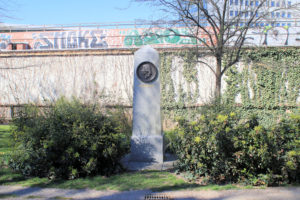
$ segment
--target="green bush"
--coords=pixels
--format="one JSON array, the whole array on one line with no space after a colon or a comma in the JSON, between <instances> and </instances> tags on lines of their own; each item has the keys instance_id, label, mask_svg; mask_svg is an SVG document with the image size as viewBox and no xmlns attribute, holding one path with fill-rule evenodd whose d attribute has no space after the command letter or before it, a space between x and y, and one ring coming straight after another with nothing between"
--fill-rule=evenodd
<instances>
[{"instance_id":1,"label":"green bush","mask_svg":"<svg viewBox=\"0 0 300 200\"><path fill-rule=\"evenodd\" d=\"M124 127L120 125L120 118L116 115L104 115L96 105L85 105L76 100L68 101L63 98L55 103L51 108L42 110L34 106L28 106L24 108L12 122L14 128L13 133L13 138L15 142L15 150L11 157L10 165L13 169L21 172L22 174L27 175L54 178L63 178L67 179L96 174L108 175L115 172L120 169L119 159L128 151L128 138L123 131Z\"/></svg>"},{"instance_id":2,"label":"green bush","mask_svg":"<svg viewBox=\"0 0 300 200\"><path fill-rule=\"evenodd\" d=\"M299 182L300 173L299 164L300 147L299 134L300 119L299 114L283 120L271 129L266 129L260 125L256 117L245 120L240 118L238 114L234 112L225 112L206 112L206 114L200 116L198 120L190 122L184 119L178 119L179 126L172 135L172 140L171 144L179 159L178 168L182 171L186 171L196 176L204 176L208 180L219 183L228 182L237 182L241 181L250 183L255 185L264 184L272 185L275 184L293 182Z\"/></svg>"}]
</instances>

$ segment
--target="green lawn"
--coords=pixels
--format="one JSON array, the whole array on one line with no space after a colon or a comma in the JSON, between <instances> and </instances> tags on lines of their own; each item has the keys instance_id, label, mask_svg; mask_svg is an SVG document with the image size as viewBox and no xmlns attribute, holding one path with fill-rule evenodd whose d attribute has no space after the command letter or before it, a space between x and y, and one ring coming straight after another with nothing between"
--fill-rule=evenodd
<instances>
[{"instance_id":1,"label":"green lawn","mask_svg":"<svg viewBox=\"0 0 300 200\"><path fill-rule=\"evenodd\" d=\"M26 178L19 174L13 172L9 169L2 169L0 172L0 185L18 185L32 187L46 187L51 188L74 189L86 189L86 188L98 190L113 190L120 191L137 190L150 189L154 191L179 190L220 190L237 189L241 189L246 188L240 186L228 184L226 185L207 185L203 186L193 183L187 182L181 178L179 178L170 172L164 171L150 171L132 172L128 172L108 177L100 176L90 177L84 178L80 178L73 180L62 180L52 181L47 178L37 178L39 177Z\"/></svg>"},{"instance_id":2,"label":"green lawn","mask_svg":"<svg viewBox=\"0 0 300 200\"><path fill-rule=\"evenodd\" d=\"M8 125L0 125L0 156L5 153L9 152L11 149L11 142L9 137L10 133L9 132L10 126Z\"/></svg>"},{"instance_id":3,"label":"green lawn","mask_svg":"<svg viewBox=\"0 0 300 200\"><path fill-rule=\"evenodd\" d=\"M128 172L108 177L100 176L81 178L73 180L66 180L52 181L47 178L29 177L25 177L18 173L14 172L6 166L0 163L0 185L19 185L33 187L47 187L71 189L84 189L86 188L100 190L115 190L120 191L135 190L150 189L154 191L175 190L187 189L200 190L220 190L233 189L246 188L230 184L219 186L221 185L209 185L203 186L193 183L188 182L177 176L174 173L165 171L150 171L132 172ZM7 154L12 150L12 144L9 137L9 125L0 125L0 161L4 159Z\"/></svg>"},{"instance_id":4,"label":"green lawn","mask_svg":"<svg viewBox=\"0 0 300 200\"><path fill-rule=\"evenodd\" d=\"M10 131L9 133L10 126L8 125L0 125L0 166L1 168L4 163L7 163L7 155L12 149L12 144L11 140L9 136L10 136Z\"/></svg>"}]
</instances>

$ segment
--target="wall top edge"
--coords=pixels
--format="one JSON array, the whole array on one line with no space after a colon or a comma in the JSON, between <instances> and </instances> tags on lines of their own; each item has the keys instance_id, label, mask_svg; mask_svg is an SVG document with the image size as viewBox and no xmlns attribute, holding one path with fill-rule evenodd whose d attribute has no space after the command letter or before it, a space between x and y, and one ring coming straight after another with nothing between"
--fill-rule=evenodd
<instances>
[{"instance_id":1,"label":"wall top edge","mask_svg":"<svg viewBox=\"0 0 300 200\"><path fill-rule=\"evenodd\" d=\"M135 51L136 51L140 48L113 48L109 49L68 49L62 50L64 49L54 50L10 50L0 51L0 56L1 58L24 57L30 57L53 56L78 56L101 55L133 55ZM171 52L169 53L187 50L197 49L198 51L205 52L210 55L210 52L207 48L203 47L175 47L169 48L163 47L161 48L155 48L158 52L162 53L165 52ZM253 47L245 46L247 47L243 47L243 49L248 50L268 48L271 49L271 48L284 49L299 48L300 50L300 47L296 46L277 47L267 46Z\"/></svg>"}]
</instances>

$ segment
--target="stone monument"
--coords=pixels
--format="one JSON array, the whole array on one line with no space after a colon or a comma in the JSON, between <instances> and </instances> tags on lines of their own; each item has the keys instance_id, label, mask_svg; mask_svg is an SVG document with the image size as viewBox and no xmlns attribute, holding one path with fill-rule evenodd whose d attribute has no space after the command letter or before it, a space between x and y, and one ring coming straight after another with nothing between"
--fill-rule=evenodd
<instances>
[{"instance_id":1,"label":"stone monument","mask_svg":"<svg viewBox=\"0 0 300 200\"><path fill-rule=\"evenodd\" d=\"M133 102L133 131L131 139L131 147L130 160L136 162L152 162L163 163L163 139L161 123L160 96L160 61L158 52L150 46L145 46L134 53L134 79Z\"/></svg>"}]
</instances>

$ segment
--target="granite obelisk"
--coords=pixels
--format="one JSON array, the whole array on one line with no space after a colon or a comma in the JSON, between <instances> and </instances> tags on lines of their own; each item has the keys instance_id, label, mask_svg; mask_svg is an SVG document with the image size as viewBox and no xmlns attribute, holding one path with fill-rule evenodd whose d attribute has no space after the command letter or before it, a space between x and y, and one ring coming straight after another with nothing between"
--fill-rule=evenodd
<instances>
[{"instance_id":1,"label":"granite obelisk","mask_svg":"<svg viewBox=\"0 0 300 200\"><path fill-rule=\"evenodd\" d=\"M138 162L154 162L163 163L163 138L161 125L160 94L160 63L159 54L156 50L149 46L145 46L134 53L134 79L133 102L133 131L131 139L131 147L130 160Z\"/></svg>"}]
</instances>

